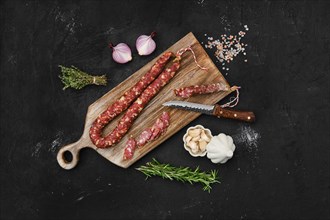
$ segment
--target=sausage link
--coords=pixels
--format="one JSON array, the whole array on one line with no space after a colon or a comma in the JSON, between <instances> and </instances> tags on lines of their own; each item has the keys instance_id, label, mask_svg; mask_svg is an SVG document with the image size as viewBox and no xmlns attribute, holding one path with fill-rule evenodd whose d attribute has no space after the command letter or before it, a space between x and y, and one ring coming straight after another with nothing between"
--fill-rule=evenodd
<instances>
[{"instance_id":1,"label":"sausage link","mask_svg":"<svg viewBox=\"0 0 330 220\"><path fill-rule=\"evenodd\" d=\"M166 130L170 123L170 116L168 112L163 112L161 116L156 120L152 127L147 128L135 139L131 137L126 143L125 150L124 148L123 160L128 160L132 158L136 149L137 146L142 147L147 143L156 139L161 135L166 132Z\"/></svg>"},{"instance_id":2,"label":"sausage link","mask_svg":"<svg viewBox=\"0 0 330 220\"><path fill-rule=\"evenodd\" d=\"M123 160L128 160L132 158L134 154L136 147L136 141L135 139L131 137L131 139L130 137L126 144L126 147L124 151Z\"/></svg>"},{"instance_id":3,"label":"sausage link","mask_svg":"<svg viewBox=\"0 0 330 220\"><path fill-rule=\"evenodd\" d=\"M112 120L122 112L126 110L135 99L146 89L148 85L154 81L157 76L161 73L165 66L169 61L173 53L171 52L165 52L156 62L146 74L131 88L127 91L117 100L112 104L102 113L98 117L93 123L91 127L89 132L90 138L94 145L102 148L106 147L106 139L102 137L102 131L105 126Z\"/></svg>"},{"instance_id":4,"label":"sausage link","mask_svg":"<svg viewBox=\"0 0 330 220\"><path fill-rule=\"evenodd\" d=\"M123 137L127 132L141 112L148 103L161 89L163 87L173 78L176 72L180 68L180 64L179 60L174 60L172 65L164 70L143 92L135 102L129 107L127 111L121 119L116 127L109 135L105 137L105 146L112 146L118 143Z\"/></svg>"},{"instance_id":5,"label":"sausage link","mask_svg":"<svg viewBox=\"0 0 330 220\"><path fill-rule=\"evenodd\" d=\"M213 83L215 84L201 85L197 85L186 87L181 88L177 89L174 90L175 95L184 98L188 98L192 96L200 94L204 94L213 93L221 91L229 91L231 88L228 86L222 83Z\"/></svg>"},{"instance_id":6,"label":"sausage link","mask_svg":"<svg viewBox=\"0 0 330 220\"><path fill-rule=\"evenodd\" d=\"M147 143L156 139L165 132L166 132L167 127L170 125L170 116L168 112L163 112L162 114L150 128L146 128L136 139L137 145L138 147L142 147Z\"/></svg>"}]
</instances>

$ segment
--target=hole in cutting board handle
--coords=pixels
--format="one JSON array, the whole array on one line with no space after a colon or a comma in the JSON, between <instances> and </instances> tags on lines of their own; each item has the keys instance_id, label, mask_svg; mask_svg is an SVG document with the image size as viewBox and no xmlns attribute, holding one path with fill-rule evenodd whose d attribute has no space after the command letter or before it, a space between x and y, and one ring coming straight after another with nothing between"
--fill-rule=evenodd
<instances>
[{"instance_id":1,"label":"hole in cutting board handle","mask_svg":"<svg viewBox=\"0 0 330 220\"><path fill-rule=\"evenodd\" d=\"M73 158L73 156L71 152L69 151L65 151L63 154L63 160L67 163L68 163L72 162Z\"/></svg>"},{"instance_id":2,"label":"hole in cutting board handle","mask_svg":"<svg viewBox=\"0 0 330 220\"><path fill-rule=\"evenodd\" d=\"M79 160L79 154L80 148L79 141L65 146L60 149L57 155L57 160L59 165L63 168L68 170L74 168L77 164Z\"/></svg>"}]
</instances>

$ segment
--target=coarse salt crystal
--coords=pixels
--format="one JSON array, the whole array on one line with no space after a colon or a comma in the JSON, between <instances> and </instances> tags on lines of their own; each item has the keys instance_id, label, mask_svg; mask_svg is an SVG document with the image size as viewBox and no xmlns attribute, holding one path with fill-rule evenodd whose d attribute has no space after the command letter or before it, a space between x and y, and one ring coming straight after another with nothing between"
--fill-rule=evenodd
<instances>
[{"instance_id":1,"label":"coarse salt crystal","mask_svg":"<svg viewBox=\"0 0 330 220\"><path fill-rule=\"evenodd\" d=\"M234 56L235 58L239 53L243 53L244 57L246 55L245 48L248 44L241 43L241 39L243 39L246 33L246 32L242 31L238 31L238 35L228 35L224 34L220 35L220 39L213 39L215 38L209 36L206 38L210 41L208 41L208 45L205 45L205 48L213 49L214 47L216 50L214 54L217 59L221 64L222 62L223 67L222 69L227 71L230 69L225 67L225 63L229 63L234 60ZM244 30L247 31L248 29L247 25L244 25ZM244 60L245 63L248 60ZM226 72L227 76L228 72ZM207 36L206 33L205 36Z\"/></svg>"}]
</instances>

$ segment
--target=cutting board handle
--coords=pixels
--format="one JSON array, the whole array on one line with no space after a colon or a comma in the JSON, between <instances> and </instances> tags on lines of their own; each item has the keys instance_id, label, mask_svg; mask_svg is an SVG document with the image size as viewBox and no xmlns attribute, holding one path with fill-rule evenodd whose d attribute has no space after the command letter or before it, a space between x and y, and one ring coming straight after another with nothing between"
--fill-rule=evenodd
<instances>
[{"instance_id":1,"label":"cutting board handle","mask_svg":"<svg viewBox=\"0 0 330 220\"><path fill-rule=\"evenodd\" d=\"M85 145L81 139L76 142L65 146L60 149L57 155L57 160L60 166L65 169L68 170L69 170L75 167L77 164L79 160L79 152L81 148L85 147ZM73 160L69 161L65 158L65 154L67 153L71 153L72 159Z\"/></svg>"}]
</instances>

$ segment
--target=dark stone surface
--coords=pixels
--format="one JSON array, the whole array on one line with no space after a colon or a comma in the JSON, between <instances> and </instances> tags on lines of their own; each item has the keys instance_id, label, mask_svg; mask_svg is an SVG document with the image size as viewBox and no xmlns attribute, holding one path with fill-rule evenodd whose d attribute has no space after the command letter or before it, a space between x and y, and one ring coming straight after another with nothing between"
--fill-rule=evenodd
<instances>
[{"instance_id":1,"label":"dark stone surface","mask_svg":"<svg viewBox=\"0 0 330 220\"><path fill-rule=\"evenodd\" d=\"M1 1L1 154L1 219L196 219L329 219L329 119L330 93L329 89L330 13L329 1L210 1L206 0L188 1L51 1L9 1ZM223 132L233 136L237 147L234 158L224 165L215 165L205 158L191 158L183 148L181 139L187 127L182 130L128 169L122 169L110 163L92 150L82 150L78 166L70 171L61 170L56 161L56 154L59 147L77 140L81 135L85 116L88 106L186 34L191 30L202 43L207 41L205 34L216 37L222 34L236 34L246 23L250 28L243 42L248 43L247 54L248 63L243 62L245 56L239 55L229 66L229 73L226 77L229 83L242 86L239 108L253 110L257 116L257 122L251 125L229 120L216 120L209 116L201 116L188 126L201 124L211 129L214 134ZM153 159L179 166L199 167L204 170L217 169L222 183L215 185L210 194L202 191L200 185L184 184L155 177L145 181L145 176L133 169ZM115 64L111 58L111 51L106 47L109 41L116 43L125 42L133 46L138 35L158 31L156 52L147 57L139 57L133 48L133 61L125 65ZM76 66L88 72L99 74L106 73L110 80L106 87L91 86L79 91L69 89L64 92L59 77L59 64ZM210 49L206 52L216 61ZM220 70L222 64L216 63Z\"/></svg>"}]
</instances>

